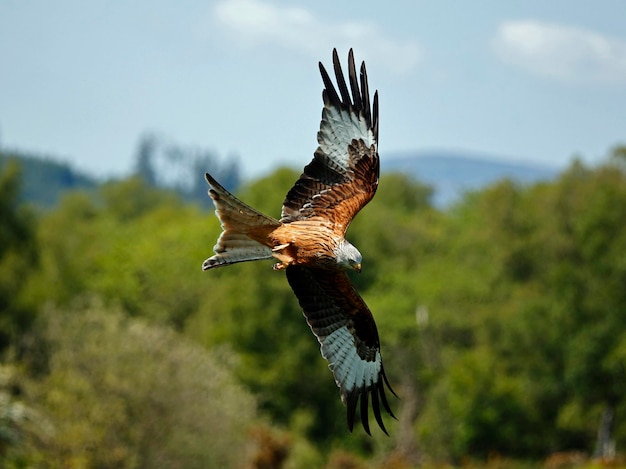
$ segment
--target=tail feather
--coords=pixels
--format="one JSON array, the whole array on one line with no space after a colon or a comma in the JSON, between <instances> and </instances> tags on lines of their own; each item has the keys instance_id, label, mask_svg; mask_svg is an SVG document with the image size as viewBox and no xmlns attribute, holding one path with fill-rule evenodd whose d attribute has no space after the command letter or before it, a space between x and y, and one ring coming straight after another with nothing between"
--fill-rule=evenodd
<instances>
[{"instance_id":1,"label":"tail feather","mask_svg":"<svg viewBox=\"0 0 626 469\"><path fill-rule=\"evenodd\" d=\"M214 248L215 255L205 260L202 265L203 270L241 262L256 260L268 259L272 257L272 252L270 248L258 242L251 239L247 236L242 234L230 232L223 232L218 239L217 243Z\"/></svg>"},{"instance_id":2,"label":"tail feather","mask_svg":"<svg viewBox=\"0 0 626 469\"><path fill-rule=\"evenodd\" d=\"M281 225L280 221L265 215L242 202L220 185L220 184L206 172L205 177L210 187L209 194L216 206L216 214L220 220L223 231L214 247L215 255L205 260L202 266L203 270L241 262L272 258L271 246L267 236L276 228Z\"/></svg>"}]
</instances>

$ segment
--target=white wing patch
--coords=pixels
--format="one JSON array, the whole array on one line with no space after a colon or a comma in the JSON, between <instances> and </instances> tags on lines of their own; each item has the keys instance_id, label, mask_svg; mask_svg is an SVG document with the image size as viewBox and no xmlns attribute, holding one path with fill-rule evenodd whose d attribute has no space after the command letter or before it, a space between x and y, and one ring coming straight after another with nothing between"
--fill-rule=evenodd
<instances>
[{"instance_id":1,"label":"white wing patch","mask_svg":"<svg viewBox=\"0 0 626 469\"><path fill-rule=\"evenodd\" d=\"M375 361L367 361L361 358L357 353L357 349L355 345L355 338L350 332L346 326L342 326L326 337L320 338L321 346L321 354L329 363L329 367L333 373L336 382L342 391L342 395L355 389L365 389L377 382L382 363L380 352L376 350Z\"/></svg>"},{"instance_id":2,"label":"white wing patch","mask_svg":"<svg viewBox=\"0 0 626 469\"><path fill-rule=\"evenodd\" d=\"M348 147L354 139L361 140L369 147L376 144L376 140L374 135L367 123L364 116L360 116L353 112L331 106L324 106L322 114L322 121L318 135L318 141L320 149L330 160L339 166L346 172L349 168L349 158Z\"/></svg>"}]
</instances>

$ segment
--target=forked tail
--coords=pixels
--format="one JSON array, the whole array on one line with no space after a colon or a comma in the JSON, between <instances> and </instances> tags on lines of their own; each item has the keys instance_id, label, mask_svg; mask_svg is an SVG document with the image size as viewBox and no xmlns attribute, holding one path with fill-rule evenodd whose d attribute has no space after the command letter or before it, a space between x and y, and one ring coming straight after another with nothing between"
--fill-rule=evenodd
<instances>
[{"instance_id":1,"label":"forked tail","mask_svg":"<svg viewBox=\"0 0 626 469\"><path fill-rule=\"evenodd\" d=\"M265 215L242 202L224 188L209 174L205 172L205 177L210 187L209 194L213 200L216 207L216 214L220 221L223 231L219 237L214 248L216 254L204 261L202 267L205 270L241 262L272 258L272 250L267 236L282 223L271 217Z\"/></svg>"}]
</instances>

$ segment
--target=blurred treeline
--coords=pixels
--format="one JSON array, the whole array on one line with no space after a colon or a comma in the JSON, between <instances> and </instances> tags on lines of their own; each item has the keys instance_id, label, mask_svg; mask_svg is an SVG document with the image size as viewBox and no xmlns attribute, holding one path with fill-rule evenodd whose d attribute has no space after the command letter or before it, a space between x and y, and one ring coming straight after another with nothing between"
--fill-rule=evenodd
<instances>
[{"instance_id":1,"label":"blurred treeline","mask_svg":"<svg viewBox=\"0 0 626 469\"><path fill-rule=\"evenodd\" d=\"M387 420L391 438L377 432L370 438L360 429L349 435L338 390L282 273L272 271L270 262L247 263L204 273L200 267L221 231L214 214L170 190L158 189L138 176L106 183L90 191L70 191L55 207L41 212L19 201L21 171L16 163L3 164L0 171L0 334L2 361L0 372L0 467L101 468L281 467L374 468L442 467L448 465L518 467L598 464L617 459L626 446L626 147L616 147L601 165L589 167L576 160L554 181L523 187L506 180L471 194L452 207L441 211L430 204L431 189L400 175L384 175L377 195L352 224L347 236L364 254L364 272L353 280L376 316L388 377L401 398L391 402L400 421ZM298 173L281 168L269 176L244 185L236 192L244 201L275 217Z\"/></svg>"}]
</instances>

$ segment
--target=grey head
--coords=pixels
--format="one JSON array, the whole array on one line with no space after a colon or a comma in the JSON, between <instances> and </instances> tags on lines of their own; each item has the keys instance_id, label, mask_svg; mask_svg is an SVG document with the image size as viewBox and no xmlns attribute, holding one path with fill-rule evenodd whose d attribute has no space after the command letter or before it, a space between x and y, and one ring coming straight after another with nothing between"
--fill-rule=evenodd
<instances>
[{"instance_id":1,"label":"grey head","mask_svg":"<svg viewBox=\"0 0 626 469\"><path fill-rule=\"evenodd\" d=\"M335 256L338 266L346 270L352 269L358 272L361 272L362 260L362 256L358 249L346 240L344 238L334 251Z\"/></svg>"}]
</instances>

